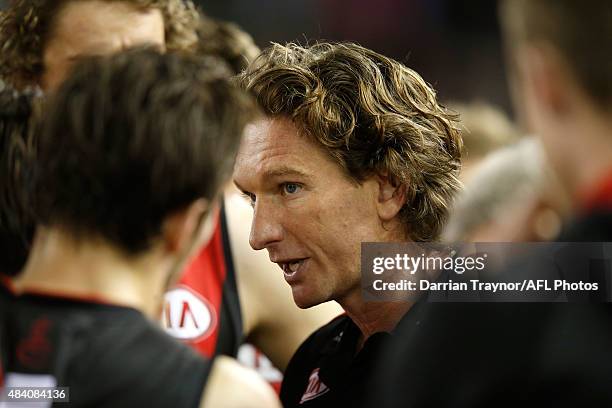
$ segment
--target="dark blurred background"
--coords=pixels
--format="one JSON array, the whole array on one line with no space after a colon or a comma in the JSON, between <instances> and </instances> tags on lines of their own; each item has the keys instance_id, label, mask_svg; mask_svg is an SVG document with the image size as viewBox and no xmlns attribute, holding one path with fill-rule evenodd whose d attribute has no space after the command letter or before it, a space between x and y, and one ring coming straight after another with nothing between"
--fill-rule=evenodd
<instances>
[{"instance_id":1,"label":"dark blurred background","mask_svg":"<svg viewBox=\"0 0 612 408\"><path fill-rule=\"evenodd\" d=\"M236 22L253 36L258 46L263 47L272 42L298 41L302 43L318 39L352 41L399 60L417 71L431 84L435 87L443 100L471 102L477 100L489 102L510 113L510 103L506 86L503 56L497 19L497 2L493 0L252 0L197 0L198 6L212 16Z\"/></svg>"},{"instance_id":2,"label":"dark blurred background","mask_svg":"<svg viewBox=\"0 0 612 408\"><path fill-rule=\"evenodd\" d=\"M258 46L263 47L272 42L298 41L302 43L318 39L352 41L397 59L419 72L438 92L442 100L467 102L476 101L488 102L498 106L510 114L510 103L506 86L503 56L497 19L497 2L493 0L253 0L194 0L199 7L212 16L236 22L253 36ZM4 6L7 0L0 0L0 7Z\"/></svg>"}]
</instances>

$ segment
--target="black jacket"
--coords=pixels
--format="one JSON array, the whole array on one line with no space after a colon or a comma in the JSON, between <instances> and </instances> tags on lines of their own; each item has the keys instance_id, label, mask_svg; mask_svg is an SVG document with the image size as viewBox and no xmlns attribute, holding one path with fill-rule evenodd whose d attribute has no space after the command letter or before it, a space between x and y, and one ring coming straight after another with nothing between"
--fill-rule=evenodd
<instances>
[{"instance_id":1,"label":"black jacket","mask_svg":"<svg viewBox=\"0 0 612 408\"><path fill-rule=\"evenodd\" d=\"M612 406L612 310L610 303L449 303L427 304L422 324L417 326L408 322L402 322L397 329L397 334L379 363L376 379L376 394L372 395L370 406L378 408L387 407L513 407L521 406L580 407L597 407ZM573 242L612 242L612 212L602 211L585 216L565 230L558 241ZM601 265L606 272L603 284L610 288L610 261Z\"/></svg>"}]
</instances>

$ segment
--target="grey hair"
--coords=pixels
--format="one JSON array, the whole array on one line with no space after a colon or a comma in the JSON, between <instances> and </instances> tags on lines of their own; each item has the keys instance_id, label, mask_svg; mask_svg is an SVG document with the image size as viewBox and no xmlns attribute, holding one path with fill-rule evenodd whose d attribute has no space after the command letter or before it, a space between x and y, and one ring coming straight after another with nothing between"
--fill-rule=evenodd
<instances>
[{"instance_id":1,"label":"grey hair","mask_svg":"<svg viewBox=\"0 0 612 408\"><path fill-rule=\"evenodd\" d=\"M538 140L529 137L514 144L496 151L487 156L478 167L453 205L450 217L443 234L443 239L448 242L459 242L463 240L480 226L490 222L513 203L517 203L541 191L547 179L548 172L544 164L544 152Z\"/></svg>"}]
</instances>

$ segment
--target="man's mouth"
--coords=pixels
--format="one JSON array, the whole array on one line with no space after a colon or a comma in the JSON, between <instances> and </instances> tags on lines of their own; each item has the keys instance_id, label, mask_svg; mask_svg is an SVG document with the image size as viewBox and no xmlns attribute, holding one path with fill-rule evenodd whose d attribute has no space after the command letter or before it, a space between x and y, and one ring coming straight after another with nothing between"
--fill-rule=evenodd
<instances>
[{"instance_id":1,"label":"man's mouth","mask_svg":"<svg viewBox=\"0 0 612 408\"><path fill-rule=\"evenodd\" d=\"M279 262L277 263L283 271L286 278L290 278L295 276L299 271L307 258L303 258L301 259L295 259Z\"/></svg>"}]
</instances>

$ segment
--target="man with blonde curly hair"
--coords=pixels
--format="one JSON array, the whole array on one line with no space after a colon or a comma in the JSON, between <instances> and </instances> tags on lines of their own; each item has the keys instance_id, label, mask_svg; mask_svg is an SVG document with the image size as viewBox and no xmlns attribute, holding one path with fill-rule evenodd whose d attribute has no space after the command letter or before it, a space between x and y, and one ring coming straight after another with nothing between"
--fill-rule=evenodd
<instances>
[{"instance_id":1,"label":"man with blonde curly hair","mask_svg":"<svg viewBox=\"0 0 612 408\"><path fill-rule=\"evenodd\" d=\"M256 250L267 249L271 260L281 268L298 307L307 308L333 299L347 312L310 336L293 357L285 373L281 397L285 407L358 406L364 401L365 385L380 346L381 332L391 332L400 320L411 315L409 302L365 302L361 292L360 247L362 242L436 241L446 219L450 201L460 186L459 177L461 142L456 117L438 104L435 93L416 72L385 56L351 43L321 43L305 47L294 44L270 46L240 77L240 84L255 96L266 116L247 127L234 171L234 182L249 199L254 209L249 243Z\"/></svg>"}]
</instances>

